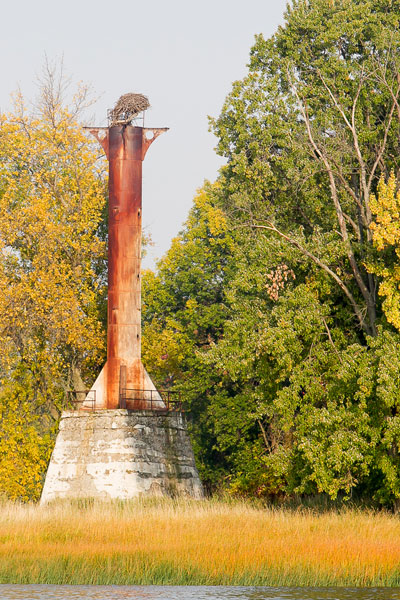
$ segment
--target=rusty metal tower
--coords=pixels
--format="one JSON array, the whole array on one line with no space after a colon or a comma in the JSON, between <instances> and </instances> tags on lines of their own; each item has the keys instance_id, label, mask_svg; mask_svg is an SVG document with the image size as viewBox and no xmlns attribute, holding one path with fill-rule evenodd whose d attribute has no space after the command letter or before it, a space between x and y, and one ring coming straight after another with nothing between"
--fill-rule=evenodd
<instances>
[{"instance_id":1,"label":"rusty metal tower","mask_svg":"<svg viewBox=\"0 0 400 600\"><path fill-rule=\"evenodd\" d=\"M147 128L132 124L132 120L125 112L124 119L112 120L109 127L93 127L87 128L96 138L104 149L109 165L108 285L107 361L83 403L83 409L93 406L110 409L123 408L143 410L165 408L164 400L153 384L141 361L141 247L142 225L142 164L148 149L155 139L169 128Z\"/></svg>"}]
</instances>

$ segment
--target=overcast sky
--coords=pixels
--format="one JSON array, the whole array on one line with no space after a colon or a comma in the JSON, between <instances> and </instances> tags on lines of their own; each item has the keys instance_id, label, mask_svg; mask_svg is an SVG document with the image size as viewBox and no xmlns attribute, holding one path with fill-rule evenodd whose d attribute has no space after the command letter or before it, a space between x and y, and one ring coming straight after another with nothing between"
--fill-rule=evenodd
<instances>
[{"instance_id":1,"label":"overcast sky","mask_svg":"<svg viewBox=\"0 0 400 600\"><path fill-rule=\"evenodd\" d=\"M150 249L144 266L153 267L155 259L163 255L186 219L194 195L205 179L214 180L223 161L214 151L216 140L208 130L207 115L218 116L233 81L244 77L251 45L257 32L269 37L282 22L286 0L111 0L71 0L64 2L45 0L21 0L17 2L4 2L2 6L2 30L0 38L1 66L0 111L10 110L10 94L19 84L26 97L32 99L36 93L35 76L39 73L46 54L51 61L63 56L66 72L76 80L91 84L100 97L94 109L97 125L106 125L106 108L111 108L122 93L139 92L149 96L151 108L146 115L146 126L171 127L151 147L144 162L143 199L143 223L156 245Z\"/></svg>"}]
</instances>

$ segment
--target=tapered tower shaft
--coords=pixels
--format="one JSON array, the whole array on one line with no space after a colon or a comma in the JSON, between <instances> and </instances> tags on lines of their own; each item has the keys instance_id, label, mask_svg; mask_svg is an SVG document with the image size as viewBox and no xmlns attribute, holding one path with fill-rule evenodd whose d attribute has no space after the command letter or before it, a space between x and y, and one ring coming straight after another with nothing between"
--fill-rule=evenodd
<instances>
[{"instance_id":1,"label":"tapered tower shaft","mask_svg":"<svg viewBox=\"0 0 400 600\"><path fill-rule=\"evenodd\" d=\"M141 375L141 264L142 178L143 142L143 129L139 127L110 127L109 134L109 183L108 268L108 325L107 348L108 373L107 390L107 408L119 407L120 373L120 364L127 364L127 379L139 389L144 389L144 382Z\"/></svg>"},{"instance_id":2,"label":"tapered tower shaft","mask_svg":"<svg viewBox=\"0 0 400 600\"><path fill-rule=\"evenodd\" d=\"M142 223L142 163L149 146L165 129L151 129L129 125L109 127L105 129L97 128L90 129L104 147L109 163L108 290L107 362L94 387L97 395L97 404L109 409L121 407L121 387L133 390L148 390L149 386L153 386L141 362L141 245ZM146 408L145 395L144 397L142 408Z\"/></svg>"}]
</instances>

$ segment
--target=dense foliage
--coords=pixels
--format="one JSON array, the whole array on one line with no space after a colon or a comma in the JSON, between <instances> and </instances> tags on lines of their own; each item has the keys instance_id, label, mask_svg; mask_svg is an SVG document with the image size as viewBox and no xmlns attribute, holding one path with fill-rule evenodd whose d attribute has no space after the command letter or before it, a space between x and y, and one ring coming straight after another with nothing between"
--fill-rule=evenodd
<instances>
[{"instance_id":1,"label":"dense foliage","mask_svg":"<svg viewBox=\"0 0 400 600\"><path fill-rule=\"evenodd\" d=\"M62 80L54 69L48 68L42 84L39 102L33 111L28 112L20 95L16 96L14 112L0 118L0 385L0 491L12 498L38 498L61 408L66 406L68 390L84 389L104 359L104 336L102 322L105 293L105 230L104 225L105 189L104 166L98 160L97 148L89 142L77 119L77 113L85 106L87 95L84 87L78 90L70 107L66 108L62 101Z\"/></svg>"},{"instance_id":2,"label":"dense foliage","mask_svg":"<svg viewBox=\"0 0 400 600\"><path fill-rule=\"evenodd\" d=\"M143 273L143 360L159 387L181 392L187 405L193 443L202 478L209 490L224 489L236 494L274 499L322 495L332 498L358 498L386 506L400 507L400 261L400 171L400 1L394 0L294 0L287 8L284 25L268 41L259 34L251 51L248 75L234 84L219 117L210 121L218 140L217 150L228 161L214 184L206 183L197 195L185 226L154 272ZM90 386L103 357L105 204L103 167L76 123L76 118L44 94L40 116L25 117L23 111L2 119L0 133L0 306L1 368L0 490L12 497L37 497L53 431L68 387ZM24 478L20 476L21 465L32 465ZM14 417L24 411L26 420Z\"/></svg>"},{"instance_id":3,"label":"dense foliage","mask_svg":"<svg viewBox=\"0 0 400 600\"><path fill-rule=\"evenodd\" d=\"M207 204L196 203L183 232L159 266L157 277L147 275L149 289L156 284L159 294L146 294L145 332L161 330L164 345L147 353L149 369L155 368L160 381L168 377L171 385L184 391L193 415L193 431L203 476L211 487L224 486L236 493L274 497L323 493L332 498L358 496L392 506L400 501L399 420L399 327L398 198L395 191L399 168L399 128L400 4L394 1L324 0L297 0L288 7L285 24L270 40L258 35L252 49L248 75L234 86L212 128L219 139L218 150L228 161L216 184L200 192ZM210 207L226 219L217 241L209 223ZM169 353L167 340L173 340L174 353ZM179 366L172 358L181 352Z\"/></svg>"}]
</instances>

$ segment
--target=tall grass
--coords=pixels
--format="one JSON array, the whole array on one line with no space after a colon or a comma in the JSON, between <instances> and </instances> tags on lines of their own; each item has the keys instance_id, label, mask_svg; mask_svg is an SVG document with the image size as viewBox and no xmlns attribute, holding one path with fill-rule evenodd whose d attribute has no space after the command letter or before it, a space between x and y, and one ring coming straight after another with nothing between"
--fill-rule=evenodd
<instances>
[{"instance_id":1,"label":"tall grass","mask_svg":"<svg viewBox=\"0 0 400 600\"><path fill-rule=\"evenodd\" d=\"M138 500L103 504L87 502L63 503L40 507L4 503L0 508L0 583L106 584L245 585L308 586L400 586L400 519L391 514L353 510L319 513L307 510L267 509L246 504L209 501Z\"/></svg>"}]
</instances>

